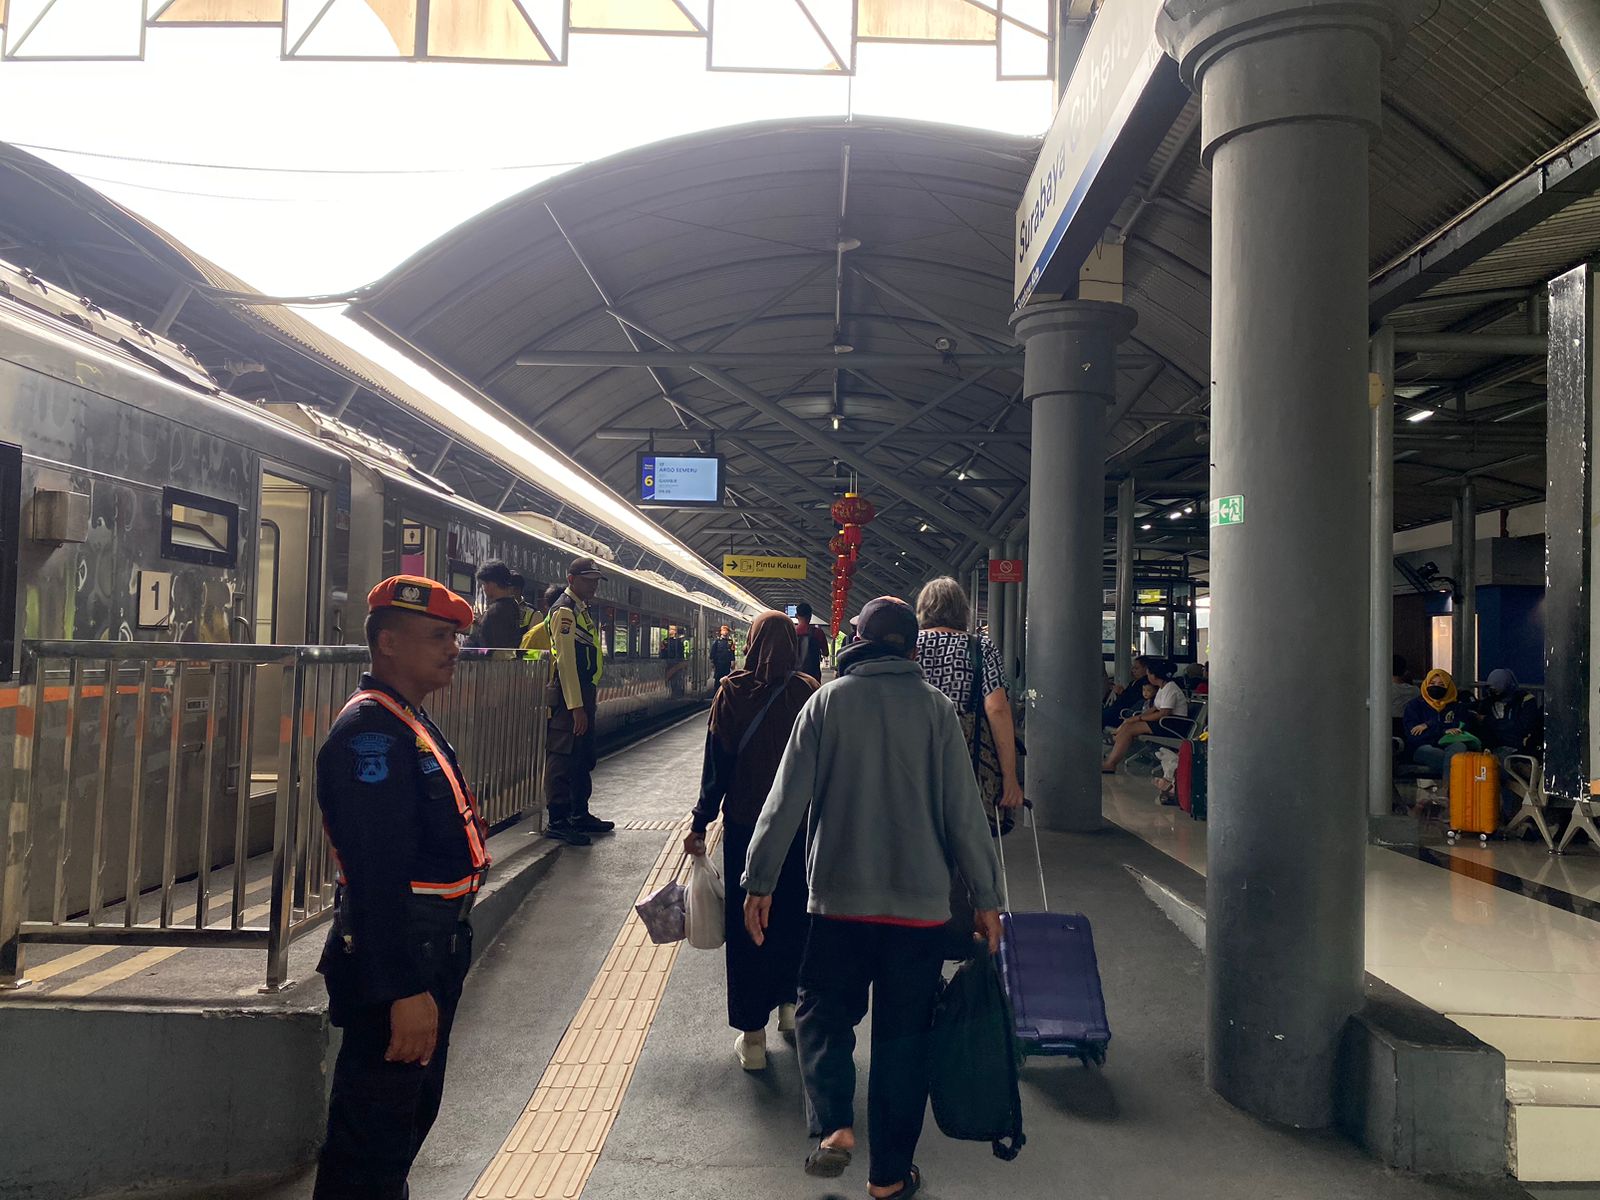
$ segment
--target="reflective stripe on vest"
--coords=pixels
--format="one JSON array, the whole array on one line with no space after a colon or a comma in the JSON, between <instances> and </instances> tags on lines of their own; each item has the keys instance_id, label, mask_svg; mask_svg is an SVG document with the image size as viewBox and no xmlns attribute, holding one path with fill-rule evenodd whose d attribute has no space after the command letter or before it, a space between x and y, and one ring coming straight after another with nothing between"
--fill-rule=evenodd
<instances>
[{"instance_id":1,"label":"reflective stripe on vest","mask_svg":"<svg viewBox=\"0 0 1600 1200\"><path fill-rule=\"evenodd\" d=\"M483 846L478 827L478 817L469 792L464 788L450 762L428 730L409 710L384 693L372 690L363 690L352 694L340 715L369 699L378 702L406 725L412 732L420 745L431 753L442 770L454 796L458 812L462 818L474 869L481 872L489 863L489 857ZM456 883L442 885L412 881L412 890L432 894L435 887L455 888Z\"/></svg>"}]
</instances>

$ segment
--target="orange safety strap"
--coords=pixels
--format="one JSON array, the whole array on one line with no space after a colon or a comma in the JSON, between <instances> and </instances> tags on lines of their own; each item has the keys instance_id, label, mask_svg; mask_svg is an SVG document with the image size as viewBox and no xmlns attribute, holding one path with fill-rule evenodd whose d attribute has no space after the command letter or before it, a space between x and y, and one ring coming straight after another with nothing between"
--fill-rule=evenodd
<instances>
[{"instance_id":1,"label":"orange safety strap","mask_svg":"<svg viewBox=\"0 0 1600 1200\"><path fill-rule=\"evenodd\" d=\"M384 693L372 690L359 690L349 698L341 715L365 700L374 700L387 709L413 732L419 744L431 752L449 782L459 813L462 817L475 871L480 871L489 865L489 857L480 838L478 817L470 794L458 778L450 762L424 725L406 708ZM458 884L438 885L455 888ZM413 891L419 885L413 883ZM431 890L433 885L424 885Z\"/></svg>"}]
</instances>

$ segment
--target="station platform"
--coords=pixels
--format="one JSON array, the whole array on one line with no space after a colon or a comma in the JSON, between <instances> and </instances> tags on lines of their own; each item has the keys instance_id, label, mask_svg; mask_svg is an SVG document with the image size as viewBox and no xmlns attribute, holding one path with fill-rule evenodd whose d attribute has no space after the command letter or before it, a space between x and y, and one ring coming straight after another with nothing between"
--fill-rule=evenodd
<instances>
[{"instance_id":1,"label":"station platform","mask_svg":"<svg viewBox=\"0 0 1600 1200\"><path fill-rule=\"evenodd\" d=\"M1600 894L1600 853L1586 847L1556 857L1537 841L1448 842L1439 822L1423 822L1418 846L1367 848L1366 939L1368 973L1445 1016L1502 1052L1506 1059L1509 1164L1521 1179L1580 1187L1556 1194L1600 1196L1600 1120ZM1200 875L1206 873L1206 824L1154 801L1152 781L1124 774L1108 777L1104 792L1106 818Z\"/></svg>"},{"instance_id":2,"label":"station platform","mask_svg":"<svg viewBox=\"0 0 1600 1200\"><path fill-rule=\"evenodd\" d=\"M641 892L676 864L682 823L694 798L704 737L702 719L694 719L605 760L596 774L595 810L619 822L618 832L585 850L563 848L514 917L487 946L471 976L456 1028L444 1109L411 1177L414 1200L509 1200L513 1197L814 1200L827 1195L866 1195L863 1158L840 1181L814 1181L800 1171L808 1145L794 1048L772 1032L769 1069L747 1074L736 1065L724 1012L723 954L649 945L630 909ZM1059 1060L1035 1060L1023 1068L1023 1100L1028 1144L1013 1164L993 1159L986 1144L947 1141L929 1119L918 1156L928 1197L943 1200L985 1195L1232 1198L1241 1195L1361 1200L1527 1196L1511 1179L1446 1183L1388 1170L1338 1134L1302 1134L1266 1126L1230 1107L1204 1085L1203 961L1195 947L1141 892L1128 865L1150 870L1167 860L1141 838L1113 827L1100 835L1043 835L1045 869L1053 906L1083 910L1094 923L1114 1038L1103 1070ZM261 1200L307 1200L310 1171L254 1194ZM1037 890L1028 866L1013 865L1014 902L1027 906Z\"/></svg>"}]
</instances>

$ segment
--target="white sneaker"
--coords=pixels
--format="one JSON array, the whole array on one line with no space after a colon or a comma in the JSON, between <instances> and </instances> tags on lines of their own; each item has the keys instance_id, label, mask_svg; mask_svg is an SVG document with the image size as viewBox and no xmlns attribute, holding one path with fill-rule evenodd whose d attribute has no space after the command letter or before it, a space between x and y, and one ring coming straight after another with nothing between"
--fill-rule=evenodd
<instances>
[{"instance_id":1,"label":"white sneaker","mask_svg":"<svg viewBox=\"0 0 1600 1200\"><path fill-rule=\"evenodd\" d=\"M756 1071L765 1069L767 1065L765 1030L739 1033L735 1041L735 1052L740 1065L745 1071Z\"/></svg>"},{"instance_id":2,"label":"white sneaker","mask_svg":"<svg viewBox=\"0 0 1600 1200\"><path fill-rule=\"evenodd\" d=\"M796 1004L781 1004L778 1010L778 1021L777 1028L780 1033L790 1033L796 1030Z\"/></svg>"}]
</instances>

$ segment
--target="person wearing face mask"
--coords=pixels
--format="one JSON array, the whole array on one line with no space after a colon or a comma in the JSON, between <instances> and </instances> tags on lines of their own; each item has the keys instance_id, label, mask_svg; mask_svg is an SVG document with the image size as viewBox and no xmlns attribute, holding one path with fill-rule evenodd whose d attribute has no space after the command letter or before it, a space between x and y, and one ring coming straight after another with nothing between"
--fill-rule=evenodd
<instances>
[{"instance_id":1,"label":"person wearing face mask","mask_svg":"<svg viewBox=\"0 0 1600 1200\"><path fill-rule=\"evenodd\" d=\"M1469 746L1463 743L1440 744L1449 734L1463 732L1467 711L1460 701L1455 682L1448 672L1435 668L1424 679L1420 695L1407 703L1402 720L1406 757L1412 761L1448 779L1450 759Z\"/></svg>"}]
</instances>

